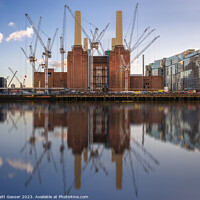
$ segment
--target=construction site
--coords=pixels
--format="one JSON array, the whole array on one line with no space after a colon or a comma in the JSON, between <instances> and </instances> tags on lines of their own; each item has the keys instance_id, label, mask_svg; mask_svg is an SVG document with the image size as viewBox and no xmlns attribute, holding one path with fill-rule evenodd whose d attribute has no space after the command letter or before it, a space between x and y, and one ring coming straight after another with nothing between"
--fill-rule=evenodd
<instances>
[{"instance_id":1,"label":"construction site","mask_svg":"<svg viewBox=\"0 0 200 200\"><path fill-rule=\"evenodd\" d=\"M133 45L133 35L138 9L138 2L136 5L131 23L131 27L129 37L123 37L123 20L122 11L116 11L116 35L111 38L112 42L110 49L105 51L101 41L105 34L109 26L109 22L101 32L96 26L94 31L90 30L91 34L89 35L82 25L81 11L75 11L75 14L68 5L64 5L64 11L62 33L60 40L61 70L57 73L53 68L49 68L49 59L51 58L52 48L58 29L56 29L53 39L49 38L46 46L40 35L40 30L41 16L37 26L33 22L30 16L26 13L25 15L33 29L36 36L35 47L30 46L31 55L29 57L23 48L21 48L25 56L29 61L32 67L32 88L42 90L48 93L49 89L58 90L66 88L77 91L120 91L143 90L154 90L163 89L162 77L153 77L145 79L144 74L144 62L143 65L143 74L139 76L134 76L130 74L131 66L137 58L141 56L159 37L158 35L137 53L133 53L156 29L150 30L150 26L146 28L137 39L137 40ZM71 51L66 52L64 44L65 43L66 21L66 11L68 10L74 21L74 43ZM37 61L35 53L38 40L44 49L43 55L44 61L41 65L43 70L36 70L36 61ZM8 89L11 85L11 83L16 74L12 71L13 76L8 85ZM18 80L20 84L20 88L26 88L25 85ZM67 64L64 63L67 57ZM134 58L130 58L132 54Z\"/></svg>"}]
</instances>

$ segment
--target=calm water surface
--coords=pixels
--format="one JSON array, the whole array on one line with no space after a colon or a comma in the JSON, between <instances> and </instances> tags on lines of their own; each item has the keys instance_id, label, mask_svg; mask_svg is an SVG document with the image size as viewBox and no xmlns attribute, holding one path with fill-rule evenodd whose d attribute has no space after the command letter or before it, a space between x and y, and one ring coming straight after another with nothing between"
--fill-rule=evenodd
<instances>
[{"instance_id":1,"label":"calm water surface","mask_svg":"<svg viewBox=\"0 0 200 200\"><path fill-rule=\"evenodd\" d=\"M200 104L141 104L135 103L91 104L59 104L37 103L0 103L0 195L23 195L27 194L36 195L87 195L91 200L114 199L140 199L144 200L148 199L177 200L191 199L195 200L200 199L200 127Z\"/></svg>"}]
</instances>

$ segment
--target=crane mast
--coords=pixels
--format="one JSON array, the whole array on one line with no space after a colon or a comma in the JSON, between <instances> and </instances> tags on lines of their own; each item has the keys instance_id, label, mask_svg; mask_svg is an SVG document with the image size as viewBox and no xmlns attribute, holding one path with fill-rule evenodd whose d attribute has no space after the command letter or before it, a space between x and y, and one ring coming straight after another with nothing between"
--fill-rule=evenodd
<instances>
[{"instance_id":1,"label":"crane mast","mask_svg":"<svg viewBox=\"0 0 200 200\"><path fill-rule=\"evenodd\" d=\"M47 45L46 47L43 41L40 36L38 31L34 25L29 15L27 14L24 15L27 17L27 18L35 33L43 48L44 48L44 52L43 54L45 57L45 66L44 70L45 76L45 92L48 93L48 59L51 58L51 51L55 38L56 34L58 29L56 29L56 31L53 37L52 44L51 42L51 38L48 38Z\"/></svg>"},{"instance_id":2,"label":"crane mast","mask_svg":"<svg viewBox=\"0 0 200 200\"><path fill-rule=\"evenodd\" d=\"M61 61L61 72L64 72L64 56L66 52L64 48L65 34L66 20L66 7L67 7L65 4L64 9L64 14L63 21L62 34L60 38L60 47Z\"/></svg>"},{"instance_id":3,"label":"crane mast","mask_svg":"<svg viewBox=\"0 0 200 200\"><path fill-rule=\"evenodd\" d=\"M15 77L20 84L20 88L24 87L23 86L22 82L20 81L16 75L17 71L14 73L12 69L9 67L9 69L13 75L13 77L9 84L10 86L10 84L14 77Z\"/></svg>"},{"instance_id":4,"label":"crane mast","mask_svg":"<svg viewBox=\"0 0 200 200\"><path fill-rule=\"evenodd\" d=\"M34 88L34 74L36 70L35 65L35 63L37 60L35 57L37 47L38 37L36 36L35 44L34 49L33 51L32 46L32 45L29 46L30 50L30 56L28 57L24 49L21 47L21 49L23 52L26 58L28 59L32 66L32 84ZM37 28L38 34L39 32L40 26L42 17L40 17Z\"/></svg>"}]
</instances>

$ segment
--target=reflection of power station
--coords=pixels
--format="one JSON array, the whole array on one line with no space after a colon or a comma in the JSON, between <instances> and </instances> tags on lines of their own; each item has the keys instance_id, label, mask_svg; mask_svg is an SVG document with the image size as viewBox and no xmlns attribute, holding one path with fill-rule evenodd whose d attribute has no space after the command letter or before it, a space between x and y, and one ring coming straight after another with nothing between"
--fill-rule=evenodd
<instances>
[{"instance_id":1,"label":"reflection of power station","mask_svg":"<svg viewBox=\"0 0 200 200\"><path fill-rule=\"evenodd\" d=\"M120 108L114 107L113 109L106 106L91 106L89 107L82 107L82 109L78 108L77 110L69 111L67 119L68 127L68 147L72 148L73 153L75 157L74 170L75 188L78 189L81 187L81 174L83 170L86 166L90 165L94 169L96 173L100 170L104 171L107 176L107 172L108 173L104 165L101 160L102 153L103 149L98 146L103 144L104 148L111 148L113 153L112 154L112 161L116 163L116 186L118 189L122 189L123 161L123 154L125 150L129 148L130 129L129 126L129 116L128 111ZM83 152L85 166L81 167L81 156ZM89 149L89 155L87 154Z\"/></svg>"},{"instance_id":2,"label":"reflection of power station","mask_svg":"<svg viewBox=\"0 0 200 200\"><path fill-rule=\"evenodd\" d=\"M37 105L34 109L34 130L43 130L40 135L43 139L43 151L41 155L37 160L33 173L34 174L37 170L40 175L39 167L45 154L47 155L48 161L52 160L55 168L57 169L51 149L52 140L50 141L48 136L50 131L55 131L56 126L61 128L61 134L58 136L61 138L60 151L60 163L62 166L63 181L64 189L64 194L69 194L72 188L79 189L81 188L81 178L86 170L90 170L92 174L96 174L101 171L106 176L108 176L109 172L103 161L104 151L106 149L111 149L111 161L115 163L116 173L116 189L122 189L123 172L123 168L126 159L131 168L131 176L136 196L138 193L138 188L135 176L133 157L139 162L144 170L148 173L153 169L147 159L145 159L141 153L137 152L137 150L130 146L131 137L130 134L131 111L135 107L131 105L119 105L115 104L111 105L81 105L77 104L72 106L68 105L57 107L57 105L52 106L46 105ZM74 157L74 179L71 184L66 182L65 161L64 155L66 143L69 149L72 149L72 153ZM154 163L159 164L148 151L141 146L137 141L133 140L134 144L147 156L149 156ZM28 143L34 146L35 143L31 143L36 137L34 132ZM30 182L33 176L31 175L26 184ZM65 128L67 129L67 133L65 133ZM67 138L66 140L65 134L67 134Z\"/></svg>"}]
</instances>

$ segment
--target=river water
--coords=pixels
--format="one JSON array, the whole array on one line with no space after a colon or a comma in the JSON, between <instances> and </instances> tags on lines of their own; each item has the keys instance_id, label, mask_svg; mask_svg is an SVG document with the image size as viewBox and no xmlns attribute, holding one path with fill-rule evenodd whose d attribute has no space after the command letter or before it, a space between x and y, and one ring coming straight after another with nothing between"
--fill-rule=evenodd
<instances>
[{"instance_id":1,"label":"river water","mask_svg":"<svg viewBox=\"0 0 200 200\"><path fill-rule=\"evenodd\" d=\"M200 104L196 103L185 104L153 103L75 103L71 104L67 103L0 103L0 195L11 195L15 196L30 195L25 197L35 199L37 194L41 200L43 195L49 195L49 199L55 195L60 195L54 199L65 199L72 196L91 200L130 199L155 200L200 199L200 117Z\"/></svg>"}]
</instances>

